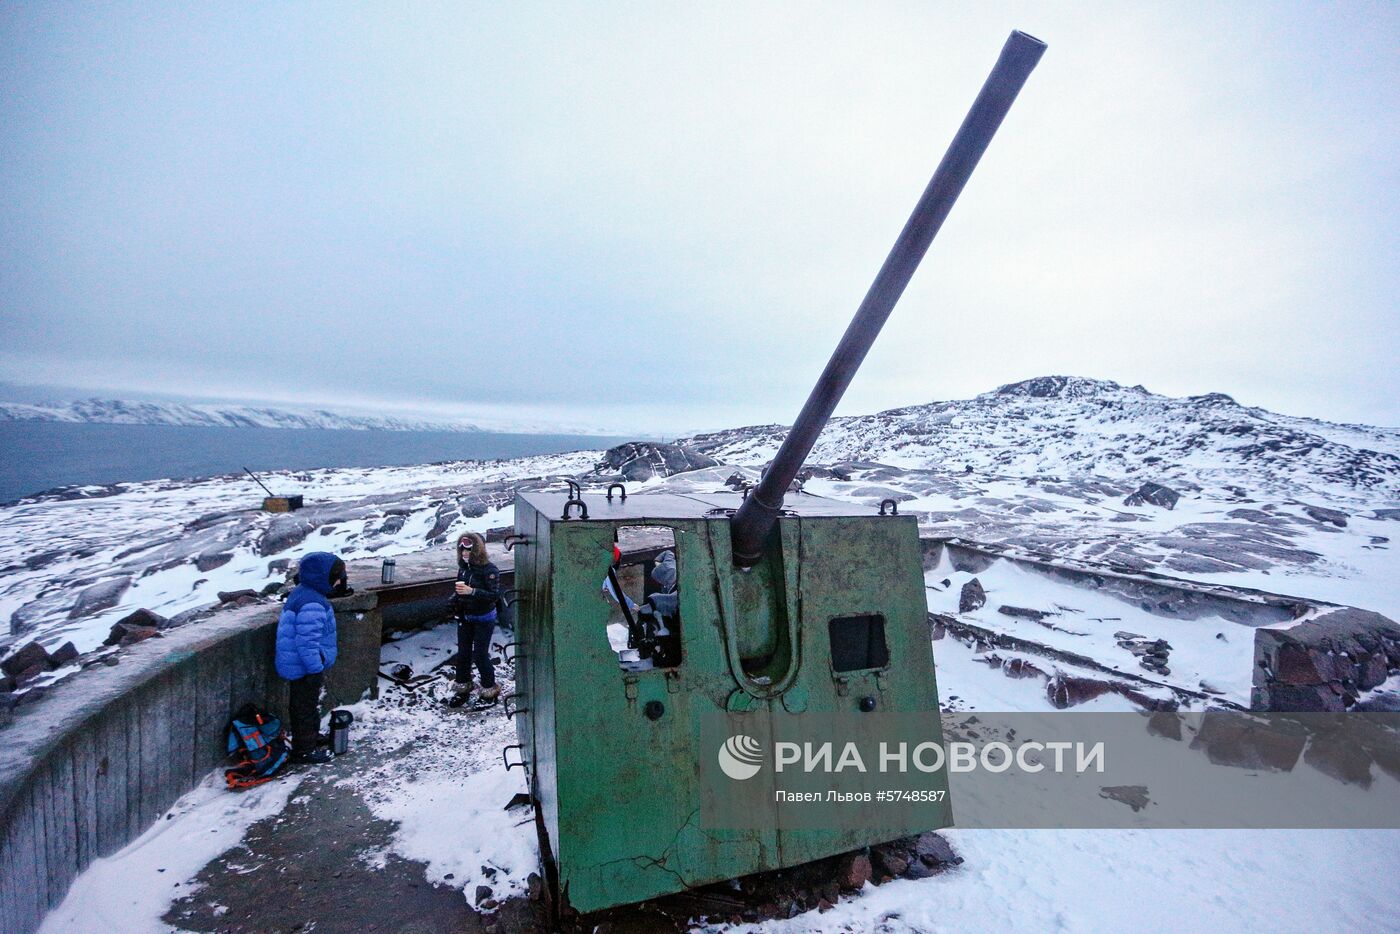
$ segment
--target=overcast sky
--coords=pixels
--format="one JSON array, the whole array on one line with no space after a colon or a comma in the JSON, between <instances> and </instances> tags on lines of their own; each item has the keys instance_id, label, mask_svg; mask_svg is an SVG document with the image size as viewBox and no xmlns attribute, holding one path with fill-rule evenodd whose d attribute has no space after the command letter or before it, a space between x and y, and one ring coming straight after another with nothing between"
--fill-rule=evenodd
<instances>
[{"instance_id":1,"label":"overcast sky","mask_svg":"<svg viewBox=\"0 0 1400 934\"><path fill-rule=\"evenodd\" d=\"M1249 404L1338 420L1400 425L1400 235L1400 5L1392 4L690 4L4 4L0 23L0 380L136 393L559 418L641 433L792 420L1013 27L1050 45L838 411L847 414L970 395L1028 376L1059 373L1107 378L1174 395L1224 391Z\"/></svg>"}]
</instances>

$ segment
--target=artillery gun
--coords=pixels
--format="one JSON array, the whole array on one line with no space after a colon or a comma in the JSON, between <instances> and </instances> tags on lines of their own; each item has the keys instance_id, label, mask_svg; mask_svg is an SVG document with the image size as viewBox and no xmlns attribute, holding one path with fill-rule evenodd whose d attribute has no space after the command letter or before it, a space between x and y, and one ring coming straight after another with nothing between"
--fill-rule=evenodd
<instances>
[{"instance_id":1,"label":"artillery gun","mask_svg":"<svg viewBox=\"0 0 1400 934\"><path fill-rule=\"evenodd\" d=\"M810 496L785 504L784 495L1045 47L1038 39L1014 32L772 463L751 493L625 494L584 499L580 492L517 494L513 540L519 607L515 652L517 691L505 708L516 720L519 742L503 751L508 767L524 766L553 904L586 913L732 878L802 863L887 839L878 829L799 829L772 792L750 794L758 819L746 829L704 827L701 819L702 763L712 761L718 750L701 742L700 720L720 716L735 735L797 736L802 718L857 711L938 714L938 697L927 617L917 522L887 501L878 511ZM665 531L678 566L677 607L666 630L675 647L657 665L644 658L621 662L606 636L610 620L631 610L612 569L614 544L623 526ZM947 799L925 811L929 830L952 823ZM946 773L938 772L928 786L946 791Z\"/></svg>"}]
</instances>

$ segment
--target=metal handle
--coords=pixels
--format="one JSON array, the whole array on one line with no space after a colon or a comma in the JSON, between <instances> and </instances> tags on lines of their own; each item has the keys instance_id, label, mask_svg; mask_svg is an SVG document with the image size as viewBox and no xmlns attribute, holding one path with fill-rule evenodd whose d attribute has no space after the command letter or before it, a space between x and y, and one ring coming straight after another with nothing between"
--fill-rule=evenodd
<instances>
[{"instance_id":1,"label":"metal handle","mask_svg":"<svg viewBox=\"0 0 1400 934\"><path fill-rule=\"evenodd\" d=\"M519 590L514 588L509 588L501 591L501 598L507 608L519 602Z\"/></svg>"},{"instance_id":2,"label":"metal handle","mask_svg":"<svg viewBox=\"0 0 1400 934\"><path fill-rule=\"evenodd\" d=\"M525 762L523 755L523 746L520 744L513 744L504 747L501 752L503 763L507 771L513 768L518 767L524 768ZM520 755L520 761L516 763L510 763L508 759L508 752L512 749L521 750Z\"/></svg>"},{"instance_id":3,"label":"metal handle","mask_svg":"<svg viewBox=\"0 0 1400 934\"><path fill-rule=\"evenodd\" d=\"M571 508L575 505L579 507L579 518L586 521L589 517L587 507L581 498L571 498L565 504L562 515L562 520L568 520L572 518L570 514Z\"/></svg>"},{"instance_id":4,"label":"metal handle","mask_svg":"<svg viewBox=\"0 0 1400 934\"><path fill-rule=\"evenodd\" d=\"M508 664L514 665L519 653L517 652L507 657L507 650L513 648L518 648L519 642L514 641L503 644L501 647L503 661Z\"/></svg>"},{"instance_id":5,"label":"metal handle","mask_svg":"<svg viewBox=\"0 0 1400 934\"><path fill-rule=\"evenodd\" d=\"M571 499L582 499L582 494L581 485L574 480L565 478L565 481L569 489Z\"/></svg>"},{"instance_id":6,"label":"metal handle","mask_svg":"<svg viewBox=\"0 0 1400 934\"><path fill-rule=\"evenodd\" d=\"M507 719L512 718L518 714L528 712L529 707L519 707L512 710L510 705L511 701L520 696L518 692L507 695L502 698L502 702L503 712Z\"/></svg>"},{"instance_id":7,"label":"metal handle","mask_svg":"<svg viewBox=\"0 0 1400 934\"><path fill-rule=\"evenodd\" d=\"M609 485L606 497L610 503L613 498L613 490L616 489L620 491L620 501L625 503L627 497L627 493L624 484L616 482Z\"/></svg>"},{"instance_id":8,"label":"metal handle","mask_svg":"<svg viewBox=\"0 0 1400 934\"><path fill-rule=\"evenodd\" d=\"M881 501L878 514L882 516L886 515L886 507L889 506L889 515L898 515L898 505L896 501L890 497Z\"/></svg>"},{"instance_id":9,"label":"metal handle","mask_svg":"<svg viewBox=\"0 0 1400 934\"><path fill-rule=\"evenodd\" d=\"M527 536L513 533L507 535L503 540L504 547L508 551L512 551L516 545L526 545L530 544L530 538Z\"/></svg>"}]
</instances>

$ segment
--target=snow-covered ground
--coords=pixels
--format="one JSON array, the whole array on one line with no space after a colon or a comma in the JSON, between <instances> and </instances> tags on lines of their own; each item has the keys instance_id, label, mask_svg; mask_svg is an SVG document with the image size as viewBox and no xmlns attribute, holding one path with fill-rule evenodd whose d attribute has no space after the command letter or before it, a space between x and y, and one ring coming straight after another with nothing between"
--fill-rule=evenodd
<instances>
[{"instance_id":1,"label":"snow-covered ground","mask_svg":"<svg viewBox=\"0 0 1400 934\"><path fill-rule=\"evenodd\" d=\"M1395 900L1394 880L1400 877L1400 831L1082 830L954 830L944 832L966 862L933 878L871 886L825 913L809 912L787 921L707 929L809 932L895 932L1192 931L1216 928L1234 931L1400 930L1400 903ZM453 713L432 702L406 702L406 693L389 688L383 700L355 706L354 750L376 763L334 781L359 793L376 815L397 825L382 847L356 856L373 867L391 854L424 864L426 882L458 889L466 900L485 882L500 896L520 895L539 860L529 811L505 811L502 806L523 787L520 770L505 770L497 751L513 738L512 725L497 713ZM196 874L207 862L238 844L242 833L257 820L273 820L297 789L297 774L249 793L229 794L210 781L188 794L142 838L83 873L43 927L44 934L102 931L145 932L173 930L160 920L176 898L199 898ZM941 693L958 710L1049 710L1039 681L1009 678L955 638L934 643ZM416 672L428 672L456 649L452 627L442 626L385 646L384 664L409 663ZM1106 694L1078 710L1133 710L1121 697Z\"/></svg>"},{"instance_id":2,"label":"snow-covered ground","mask_svg":"<svg viewBox=\"0 0 1400 934\"><path fill-rule=\"evenodd\" d=\"M924 534L989 542L1037 553L1357 605L1400 619L1400 578L1389 540L1400 527L1400 430L1324 423L1246 408L1218 395L1175 400L1103 382L1045 377L977 397L832 422L808 462L833 467L807 480L807 491L871 505L888 496L919 517ZM277 487L307 494L309 509L282 517L262 514L246 480L163 481L75 491L0 508L0 621L9 615L16 639L38 637L52 648L70 637L84 650L101 641L112 621L142 605L169 615L212 602L216 593L281 580L279 565L315 547L355 557L413 552L462 531L508 525L514 489L559 484L569 475L601 490L600 452L507 461L274 475ZM967 862L935 878L872 887L824 914L807 914L763 929L792 931L1121 930L1400 930L1400 832L1364 831L1054 831L960 830L949 835ZM504 718L453 719L436 708L381 703L358 708L357 743L385 757L380 767L344 778L375 812L398 827L384 851L423 862L428 879L470 892L475 881L488 877L506 893L518 893L533 862L533 829L499 810L520 781L494 758L510 729ZM181 884L238 832L279 803L269 790L240 813L206 787L180 801L169 820L83 876L45 930L160 930L158 918ZM1134 664L1119 646L1077 634L1076 618L1124 616L1122 603L1102 607L1004 564L981 578L997 605L1073 608L1034 632L1106 664ZM940 693L951 709L1049 710L1042 680L1015 680L953 638L935 643ZM723 465L639 485L678 491L721 488L736 472L751 481L776 447L780 429L760 426L691 439ZM1208 651L1157 617L1112 622L1112 627L1172 642L1173 674L1240 696L1243 648L1227 636ZM437 630L385 649L425 663L451 650ZM1166 484L1182 496L1173 509L1122 502L1144 481ZM968 575L941 568L929 578L931 606L946 610ZM93 906L118 884L133 891L115 928ZM1076 710L1133 710L1122 696L1105 694ZM189 842L218 820L235 829L194 845ZM475 823L450 824L436 818L454 812Z\"/></svg>"}]
</instances>

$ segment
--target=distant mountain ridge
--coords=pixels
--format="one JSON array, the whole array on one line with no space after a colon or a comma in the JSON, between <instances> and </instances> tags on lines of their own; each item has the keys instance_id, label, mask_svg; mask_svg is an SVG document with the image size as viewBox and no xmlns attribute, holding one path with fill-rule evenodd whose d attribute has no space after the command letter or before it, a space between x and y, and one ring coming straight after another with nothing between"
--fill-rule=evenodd
<instances>
[{"instance_id":1,"label":"distant mountain ridge","mask_svg":"<svg viewBox=\"0 0 1400 934\"><path fill-rule=\"evenodd\" d=\"M30 420L77 423L129 424L245 428L479 432L487 429L469 422L398 417L348 415L320 409L306 411L237 405L141 402L92 398L66 403L35 404L0 403L0 421L19 421Z\"/></svg>"},{"instance_id":2,"label":"distant mountain ridge","mask_svg":"<svg viewBox=\"0 0 1400 934\"><path fill-rule=\"evenodd\" d=\"M1400 501L1400 429L1334 423L1243 406L1222 392L1179 398L1155 394L1141 386L1125 387L1111 381L1068 376L1044 376L1005 385L971 399L928 403L866 415L834 418L821 435L807 461L813 465L868 460L904 469L931 469L953 474L1034 477L1097 476L1208 483L1225 487L1247 481L1275 488L1343 498L1380 495ZM763 464L773 456L787 428L767 424L698 435L682 442L725 463Z\"/></svg>"}]
</instances>

